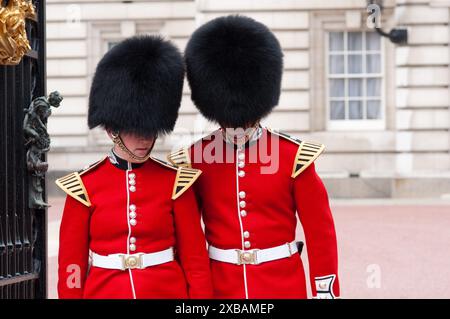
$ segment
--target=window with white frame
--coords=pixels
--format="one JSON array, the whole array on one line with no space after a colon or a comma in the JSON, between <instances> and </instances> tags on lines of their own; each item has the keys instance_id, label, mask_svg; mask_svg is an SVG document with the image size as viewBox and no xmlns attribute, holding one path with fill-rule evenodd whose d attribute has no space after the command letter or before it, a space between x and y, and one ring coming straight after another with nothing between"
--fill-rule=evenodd
<instances>
[{"instance_id":1,"label":"window with white frame","mask_svg":"<svg viewBox=\"0 0 450 319\"><path fill-rule=\"evenodd\" d=\"M384 128L383 65L382 42L380 36L375 32L362 31L342 32L333 31L328 32L327 51L327 91L328 129L367 129Z\"/></svg>"}]
</instances>

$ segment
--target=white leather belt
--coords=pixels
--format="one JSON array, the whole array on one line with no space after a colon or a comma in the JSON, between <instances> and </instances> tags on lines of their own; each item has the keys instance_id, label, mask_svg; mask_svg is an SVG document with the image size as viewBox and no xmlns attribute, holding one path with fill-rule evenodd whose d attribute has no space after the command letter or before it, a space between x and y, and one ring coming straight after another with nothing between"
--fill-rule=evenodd
<instances>
[{"instance_id":1,"label":"white leather belt","mask_svg":"<svg viewBox=\"0 0 450 319\"><path fill-rule=\"evenodd\" d=\"M295 241L281 245L276 247L265 249L239 250L241 249L229 249L225 250L217 248L211 245L209 247L209 256L210 258L218 261L230 263L238 265L246 264L250 264L255 265L270 261L276 260L289 257L298 252L297 246Z\"/></svg>"},{"instance_id":2,"label":"white leather belt","mask_svg":"<svg viewBox=\"0 0 450 319\"><path fill-rule=\"evenodd\" d=\"M108 269L126 270L127 269L143 269L147 267L161 264L169 262L174 260L174 251L172 247L171 248L161 251L147 254L143 253L129 254L111 254L107 256L99 255L95 253L92 254L92 266Z\"/></svg>"}]
</instances>

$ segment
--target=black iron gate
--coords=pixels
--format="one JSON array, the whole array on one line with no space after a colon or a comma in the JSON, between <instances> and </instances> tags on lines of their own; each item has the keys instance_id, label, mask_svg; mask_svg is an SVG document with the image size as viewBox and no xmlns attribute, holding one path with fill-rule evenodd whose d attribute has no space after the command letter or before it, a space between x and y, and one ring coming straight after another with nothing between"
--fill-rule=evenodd
<instances>
[{"instance_id":1,"label":"black iron gate","mask_svg":"<svg viewBox=\"0 0 450 319\"><path fill-rule=\"evenodd\" d=\"M45 0L33 0L36 11L35 17L26 19L26 32L32 50L26 54L18 65L14 66L0 65L0 298L46 298L46 233L47 214L46 209L35 209L29 208L28 191L29 184L23 133L24 110L34 98L46 95L45 82ZM6 7L9 1L1 0L2 6ZM44 191L44 200L46 195Z\"/></svg>"}]
</instances>

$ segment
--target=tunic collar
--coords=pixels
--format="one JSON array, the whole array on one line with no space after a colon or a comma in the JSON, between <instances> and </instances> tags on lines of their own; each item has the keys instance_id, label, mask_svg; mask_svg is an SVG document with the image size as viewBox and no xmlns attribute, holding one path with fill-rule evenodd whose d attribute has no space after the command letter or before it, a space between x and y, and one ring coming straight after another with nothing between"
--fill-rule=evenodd
<instances>
[{"instance_id":1,"label":"tunic collar","mask_svg":"<svg viewBox=\"0 0 450 319\"><path fill-rule=\"evenodd\" d=\"M263 130L260 124L254 133L248 141L244 144L242 148L246 148L252 145L258 141L261 137L263 133ZM238 148L238 145L237 145L232 141L229 140L224 136L223 131L221 128L221 134L224 141L229 145L235 148L235 149Z\"/></svg>"},{"instance_id":2,"label":"tunic collar","mask_svg":"<svg viewBox=\"0 0 450 319\"><path fill-rule=\"evenodd\" d=\"M146 162L142 163L132 163L123 159L116 154L113 149L111 149L108 155L109 161L116 167L122 170L129 170L138 168L144 164Z\"/></svg>"}]
</instances>

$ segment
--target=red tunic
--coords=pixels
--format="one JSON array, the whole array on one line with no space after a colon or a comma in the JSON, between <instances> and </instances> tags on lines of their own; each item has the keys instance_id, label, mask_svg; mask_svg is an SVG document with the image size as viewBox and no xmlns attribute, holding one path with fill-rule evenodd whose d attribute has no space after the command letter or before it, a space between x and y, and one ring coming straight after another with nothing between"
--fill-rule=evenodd
<instances>
[{"instance_id":1,"label":"red tunic","mask_svg":"<svg viewBox=\"0 0 450 319\"><path fill-rule=\"evenodd\" d=\"M147 161L136 169L129 166L127 171L116 167L108 159L104 159L86 171L79 173L85 191L67 196L60 231L58 291L61 298L209 298L213 295L205 240L200 223L200 215L193 190L185 186L183 194L176 199L171 199L178 172L177 169L153 159ZM175 261L140 269L116 270L89 266L89 251L102 255L117 254L151 253L164 250L174 246L177 253ZM130 223L130 205L135 205L136 224ZM62 178L58 184L67 190L68 183ZM134 174L134 183L130 184L130 175Z\"/></svg>"},{"instance_id":2,"label":"red tunic","mask_svg":"<svg viewBox=\"0 0 450 319\"><path fill-rule=\"evenodd\" d=\"M297 212L305 233L313 297L339 297L339 284L337 276L337 248L335 230L325 187L315 170L313 160L321 153L317 153L305 164L303 157L310 155L307 150L299 151L303 144L291 138L261 128L261 137L241 150L223 140L220 129L192 145L185 154L186 160L182 160L183 151L174 153L168 156L172 163L196 168L202 170L202 174L194 186L201 206L207 240L209 244L221 249L265 249L285 244L295 239L296 217ZM254 265L239 265L211 260L212 277L215 297L220 298L307 298L304 269L298 253L291 257Z\"/></svg>"}]
</instances>

